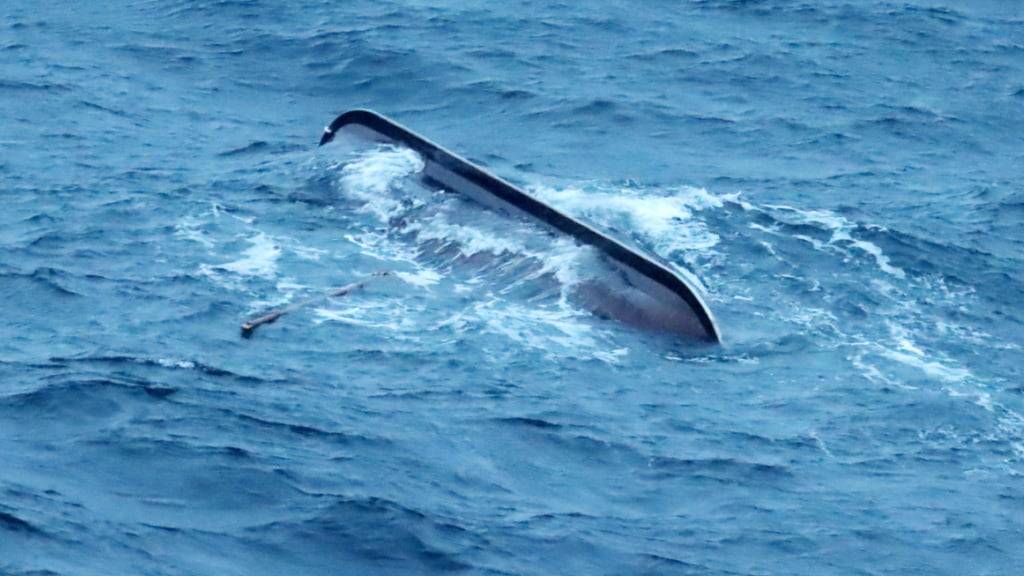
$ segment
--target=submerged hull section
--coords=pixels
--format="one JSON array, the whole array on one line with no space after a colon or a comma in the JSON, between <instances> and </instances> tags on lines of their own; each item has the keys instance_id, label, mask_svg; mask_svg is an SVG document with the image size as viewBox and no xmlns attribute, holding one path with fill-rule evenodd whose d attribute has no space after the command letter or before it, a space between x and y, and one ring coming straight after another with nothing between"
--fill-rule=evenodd
<instances>
[{"instance_id":1,"label":"submerged hull section","mask_svg":"<svg viewBox=\"0 0 1024 576\"><path fill-rule=\"evenodd\" d=\"M423 177L447 190L460 193L492 209L526 216L572 237L580 243L594 247L605 256L615 273L608 281L586 287L584 294L589 306L598 314L614 318L642 328L672 333L715 343L720 342L720 334L714 318L696 289L680 275L647 255L544 203L511 184L389 119L370 110L352 110L339 116L325 129L320 145L330 142L340 130L351 131L369 139L404 146L417 152L425 162Z\"/></svg>"}]
</instances>

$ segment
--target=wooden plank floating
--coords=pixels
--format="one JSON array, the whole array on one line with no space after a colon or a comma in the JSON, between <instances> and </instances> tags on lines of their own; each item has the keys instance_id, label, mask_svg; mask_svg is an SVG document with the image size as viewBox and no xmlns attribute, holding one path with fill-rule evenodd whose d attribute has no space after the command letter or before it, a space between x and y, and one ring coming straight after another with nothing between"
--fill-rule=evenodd
<instances>
[{"instance_id":1,"label":"wooden plank floating","mask_svg":"<svg viewBox=\"0 0 1024 576\"><path fill-rule=\"evenodd\" d=\"M390 271L378 271L361 280L341 287L335 288L315 297L309 298L288 306L272 310L241 325L241 335L245 338L250 338L256 329L261 326L274 323L281 317L310 305L324 301L330 298L335 298L345 296L366 286L367 283L376 278L391 275Z\"/></svg>"}]
</instances>

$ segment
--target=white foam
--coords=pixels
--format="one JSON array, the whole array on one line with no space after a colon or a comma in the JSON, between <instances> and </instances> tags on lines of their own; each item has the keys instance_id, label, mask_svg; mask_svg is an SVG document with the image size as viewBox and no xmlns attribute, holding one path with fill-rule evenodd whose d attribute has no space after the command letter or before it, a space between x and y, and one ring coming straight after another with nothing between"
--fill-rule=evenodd
<instances>
[{"instance_id":1,"label":"white foam","mask_svg":"<svg viewBox=\"0 0 1024 576\"><path fill-rule=\"evenodd\" d=\"M250 247L243 252L243 257L235 261L219 265L216 267L243 276L252 276L269 278L274 276L277 270L277 261L282 252L281 247L269 236L260 232L248 239Z\"/></svg>"},{"instance_id":2,"label":"white foam","mask_svg":"<svg viewBox=\"0 0 1024 576\"><path fill-rule=\"evenodd\" d=\"M774 246L770 243L766 241L762 240L758 243L772 256L778 258L778 254Z\"/></svg>"},{"instance_id":3,"label":"white foam","mask_svg":"<svg viewBox=\"0 0 1024 576\"><path fill-rule=\"evenodd\" d=\"M724 201L722 202L738 205L743 210L748 212L755 211L760 211L752 204L742 199L742 194L739 192L729 194L724 194L719 197Z\"/></svg>"},{"instance_id":4,"label":"white foam","mask_svg":"<svg viewBox=\"0 0 1024 576\"><path fill-rule=\"evenodd\" d=\"M927 376L931 378L947 382L961 382L970 376L968 369L949 367L937 361L929 360L925 357L900 351L888 349L882 349L881 354L890 359L921 370Z\"/></svg>"},{"instance_id":5,"label":"white foam","mask_svg":"<svg viewBox=\"0 0 1024 576\"><path fill-rule=\"evenodd\" d=\"M670 256L677 252L706 252L718 244L720 239L699 219L693 217L694 211L723 207L723 200L702 188L685 187L673 188L664 195L652 195L649 191L624 188L609 190L587 190L577 187L556 188L541 186L531 187L532 193L556 207L578 217L585 217L595 221L604 227L613 229L622 226L648 240L662 256Z\"/></svg>"},{"instance_id":6,"label":"white foam","mask_svg":"<svg viewBox=\"0 0 1024 576\"><path fill-rule=\"evenodd\" d=\"M587 246L579 246L571 238L560 236L552 241L548 246L548 250L545 254L533 253L527 253L531 256L542 260L542 267L531 275L527 276L524 280L531 280L550 274L554 276L563 287L575 287L581 280L580 269L588 259L595 257L594 249Z\"/></svg>"},{"instance_id":7,"label":"white foam","mask_svg":"<svg viewBox=\"0 0 1024 576\"><path fill-rule=\"evenodd\" d=\"M385 262L398 260L403 261L414 262L411 254L405 254L399 245L388 238L386 234L376 231L351 234L346 234L344 238L359 247L362 255L371 257Z\"/></svg>"},{"instance_id":8,"label":"white foam","mask_svg":"<svg viewBox=\"0 0 1024 576\"><path fill-rule=\"evenodd\" d=\"M164 367L170 368L191 369L195 368L195 363L191 361L168 358L161 358L156 358L156 362L160 365Z\"/></svg>"},{"instance_id":9,"label":"white foam","mask_svg":"<svg viewBox=\"0 0 1024 576\"><path fill-rule=\"evenodd\" d=\"M948 383L957 383L965 381L972 376L971 372L965 368L950 366L937 359L931 357L918 345L912 340L910 331L904 327L892 321L886 321L895 345L880 347L879 351L882 356L911 367L921 370L927 377Z\"/></svg>"},{"instance_id":10,"label":"white foam","mask_svg":"<svg viewBox=\"0 0 1024 576\"><path fill-rule=\"evenodd\" d=\"M738 205L745 211L770 215L781 224L766 226L752 221L746 225L751 229L776 236L784 236L806 242L816 250L849 259L867 256L883 274L867 279L865 285L881 303L873 311L883 322L889 334L859 333L855 323L840 323L828 314L795 314L788 309L781 317L805 324L807 328L819 330L830 326L840 335L834 346L846 349L846 358L850 365L868 381L879 385L903 388L910 393L917 390L942 391L994 415L996 425L985 433L988 440L1007 444L1011 454L1004 462L1007 466L1024 460L1024 417L999 401L1000 396L991 386L990 379L979 377L955 358L945 355L925 343L959 341L981 346L990 351L1002 346L991 335L972 327L958 325L929 312L934 306L961 309L969 305L975 289L971 287L950 288L941 276L919 275L912 277L895 265L877 244L857 237L865 225L852 223L838 214L822 210L805 210L783 205L755 206L736 197L724 200ZM783 228L785 224L805 225L817 229L794 235ZM915 370L923 376L919 379L908 378ZM866 225L870 230L885 230L877 226ZM908 379L918 386L905 384Z\"/></svg>"},{"instance_id":11,"label":"white foam","mask_svg":"<svg viewBox=\"0 0 1024 576\"><path fill-rule=\"evenodd\" d=\"M441 275L434 270L426 268L421 268L414 272L406 272L402 271L396 272L396 276L409 284L423 288L437 284L441 280Z\"/></svg>"},{"instance_id":12,"label":"white foam","mask_svg":"<svg viewBox=\"0 0 1024 576\"><path fill-rule=\"evenodd\" d=\"M460 244L460 251L465 255L487 252L495 255L523 253L527 251L525 244L514 234L497 234L485 231L471 225L456 224L449 221L447 215L442 211L422 220L408 225L405 230L416 234L418 240L422 241L435 240L441 241L443 245L454 242Z\"/></svg>"},{"instance_id":13,"label":"white foam","mask_svg":"<svg viewBox=\"0 0 1024 576\"><path fill-rule=\"evenodd\" d=\"M883 252L881 248L872 242L852 238L848 230L837 230L833 235L829 243L846 242L850 245L863 251L870 255L874 258L879 269L886 273L901 279L905 279L906 275L902 269L892 266L889 259Z\"/></svg>"},{"instance_id":14,"label":"white foam","mask_svg":"<svg viewBox=\"0 0 1024 576\"><path fill-rule=\"evenodd\" d=\"M342 308L331 308L325 307L315 308L314 312L317 316L317 323L329 321L342 323L350 325L386 330L394 332L420 332L421 328L413 317L413 312L401 305L397 305L392 301L359 301L347 300Z\"/></svg>"},{"instance_id":15,"label":"white foam","mask_svg":"<svg viewBox=\"0 0 1024 576\"><path fill-rule=\"evenodd\" d=\"M196 218L190 216L186 216L179 221L175 226L175 236L190 241L196 242L208 249L215 247L215 242L208 237L202 229L202 223Z\"/></svg>"},{"instance_id":16,"label":"white foam","mask_svg":"<svg viewBox=\"0 0 1024 576\"><path fill-rule=\"evenodd\" d=\"M303 245L296 243L290 243L288 247L296 256L302 259L312 261L319 261L322 255L327 254L327 250L303 246Z\"/></svg>"},{"instance_id":17,"label":"white foam","mask_svg":"<svg viewBox=\"0 0 1024 576\"><path fill-rule=\"evenodd\" d=\"M885 273L901 279L906 279L905 271L891 264L890 260L880 247L869 241L853 237L853 231L856 226L843 217L830 211L798 208L785 205L765 205L765 208L781 213L788 214L792 217L782 219L793 224L802 224L811 225L831 233L829 240L825 243L805 235L794 235L795 238L806 241L819 250L823 250L825 246L836 247L848 246L859 250L871 256L880 270ZM763 227L752 223L751 227L757 227L763 231L778 234L778 230ZM753 206L747 204L743 209L756 210Z\"/></svg>"},{"instance_id":18,"label":"white foam","mask_svg":"<svg viewBox=\"0 0 1024 576\"><path fill-rule=\"evenodd\" d=\"M406 283L424 288L436 285L455 261L436 263L433 268L424 267L422 251L435 244L439 253L470 257L481 252L502 258L500 266L515 267L525 259L537 260L528 274L495 292L509 292L522 282L529 282L546 275L556 278L561 289L559 301L523 306L503 298L491 298L458 321L460 326L483 324L484 330L510 338L549 354L580 355L614 363L625 351L617 347L598 345L590 325L579 316L590 316L569 303L569 296L593 258L593 250L579 247L570 237L546 238L534 227L481 210L480 217L452 211L465 209L463 202L441 200L434 206L436 197L417 194L415 187L402 187L402 180L424 170L423 159L409 149L382 147L337 165L339 190L347 197L361 203L358 210L371 215L385 225L404 215L399 235L416 239L411 243L386 230L377 229L351 233L346 239L360 246L362 253L384 261L410 263L412 271L404 266L395 274ZM609 227L620 226L636 231L666 257L678 251L707 251L720 241L700 219L693 217L694 211L722 207L724 201L700 188L679 188L659 197L627 188L591 191L571 187L562 190L542 189L534 192L567 212L585 215ZM321 320L365 322L365 315L326 309L317 312ZM480 277L461 282L451 289L463 295L480 290ZM409 208L425 208L414 212Z\"/></svg>"},{"instance_id":19,"label":"white foam","mask_svg":"<svg viewBox=\"0 0 1024 576\"><path fill-rule=\"evenodd\" d=\"M809 433L810 437L815 440L816 443L823 453L830 458L834 457L833 453L830 451L824 441L821 439L816 430L811 430Z\"/></svg>"},{"instance_id":20,"label":"white foam","mask_svg":"<svg viewBox=\"0 0 1024 576\"><path fill-rule=\"evenodd\" d=\"M856 369L868 380L877 384L894 384L891 380L883 375L877 366L870 364L865 361L865 353L862 352L846 357Z\"/></svg>"},{"instance_id":21,"label":"white foam","mask_svg":"<svg viewBox=\"0 0 1024 576\"><path fill-rule=\"evenodd\" d=\"M415 234L418 242L435 241L439 243L437 250L443 250L453 245L457 246L459 255L470 256L481 253L487 253L497 256L520 256L507 262L503 266L513 266L525 259L532 259L539 263L540 267L528 275L518 279L505 290L510 290L522 282L528 282L548 274L555 276L562 288L562 298L566 298L569 291L580 282L580 269L593 257L593 250L588 247L578 245L570 238L563 236L556 237L539 246L530 246L528 240L537 240L538 230L515 222L502 219L499 223L506 227L500 235L473 225L450 222L447 211L441 210L431 216L407 225L404 230Z\"/></svg>"},{"instance_id":22,"label":"white foam","mask_svg":"<svg viewBox=\"0 0 1024 576\"><path fill-rule=\"evenodd\" d=\"M609 349L605 343L599 341L600 334L587 322L584 313L568 307L527 306L495 299L476 304L471 316L483 322L485 331L503 336L527 348L543 352L548 358L560 358L597 359L614 365L628 354L628 350L620 347Z\"/></svg>"},{"instance_id":23,"label":"white foam","mask_svg":"<svg viewBox=\"0 0 1024 576\"><path fill-rule=\"evenodd\" d=\"M386 222L403 208L402 199L394 196L390 192L397 182L423 170L424 163L421 157L411 149L398 147L386 146L368 152L343 165L339 181L342 190L351 197L363 202L362 211L372 213L382 222Z\"/></svg>"}]
</instances>

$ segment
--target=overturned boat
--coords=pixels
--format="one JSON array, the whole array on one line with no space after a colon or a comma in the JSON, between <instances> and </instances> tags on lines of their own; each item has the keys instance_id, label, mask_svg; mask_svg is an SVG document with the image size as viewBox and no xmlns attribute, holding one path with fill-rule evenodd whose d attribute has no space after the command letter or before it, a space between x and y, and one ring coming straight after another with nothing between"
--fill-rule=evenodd
<instances>
[{"instance_id":1,"label":"overturned boat","mask_svg":"<svg viewBox=\"0 0 1024 576\"><path fill-rule=\"evenodd\" d=\"M373 111L359 109L343 113L327 126L320 141L321 146L331 142L341 133L372 142L403 146L417 152L425 163L420 175L428 184L463 195L491 209L541 223L559 233L569 235L581 244L593 247L603 256L613 277L583 287L581 296L595 313L646 329L671 333L698 340L716 343L721 341L720 332L713 316L694 285L679 274L650 256L556 209L482 168L432 142L390 119Z\"/></svg>"}]
</instances>

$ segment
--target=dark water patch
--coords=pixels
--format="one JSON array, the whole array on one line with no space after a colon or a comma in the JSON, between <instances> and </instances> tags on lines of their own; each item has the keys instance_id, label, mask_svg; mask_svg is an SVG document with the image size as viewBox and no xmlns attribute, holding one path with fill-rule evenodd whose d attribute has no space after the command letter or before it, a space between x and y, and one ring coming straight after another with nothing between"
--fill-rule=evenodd
<instances>
[{"instance_id":1,"label":"dark water patch","mask_svg":"<svg viewBox=\"0 0 1024 576\"><path fill-rule=\"evenodd\" d=\"M542 513L533 515L522 522L532 526L549 524L561 524L567 520L571 521L588 520L592 521L601 519L600 517L580 512L575 511L571 512L549 513Z\"/></svg>"},{"instance_id":2,"label":"dark water patch","mask_svg":"<svg viewBox=\"0 0 1024 576\"><path fill-rule=\"evenodd\" d=\"M70 245L82 243L90 241L103 241L106 237L107 231L95 228L88 229L68 230L57 230L44 233L40 235L28 243L27 247L39 250L51 250L64 248Z\"/></svg>"},{"instance_id":3,"label":"dark water patch","mask_svg":"<svg viewBox=\"0 0 1024 576\"><path fill-rule=\"evenodd\" d=\"M948 25L955 25L961 23L968 18L962 13L953 8L942 6L920 6L908 3L903 6L903 12L908 15L913 16L922 16L933 21Z\"/></svg>"},{"instance_id":4,"label":"dark water patch","mask_svg":"<svg viewBox=\"0 0 1024 576\"><path fill-rule=\"evenodd\" d=\"M723 572L711 568L710 566L688 562L674 557L652 553L638 554L638 564L643 574L660 574L664 570L668 570L672 573L699 575L714 574L724 573L725 574L734 574L729 572Z\"/></svg>"},{"instance_id":5,"label":"dark water patch","mask_svg":"<svg viewBox=\"0 0 1024 576\"><path fill-rule=\"evenodd\" d=\"M258 140L241 147L231 149L217 154L220 157L227 157L225 158L253 155L278 154L296 151L308 148L304 146L281 144L283 143L273 144L262 140Z\"/></svg>"},{"instance_id":6,"label":"dark water patch","mask_svg":"<svg viewBox=\"0 0 1024 576\"><path fill-rule=\"evenodd\" d=\"M59 83L21 81L0 79L0 92L6 91L11 92L66 92L70 91L74 88L70 85Z\"/></svg>"},{"instance_id":7,"label":"dark water patch","mask_svg":"<svg viewBox=\"0 0 1024 576\"><path fill-rule=\"evenodd\" d=\"M75 441L74 446L76 457L91 464L82 472L83 479L98 486L111 495L154 513L154 518L166 517L183 527L212 528L232 519L218 517L219 513L265 517L261 512L305 496L301 491L245 449L230 445L207 444L202 439L176 435L142 425L163 422L150 420L140 420L135 428L118 428Z\"/></svg>"},{"instance_id":8,"label":"dark water patch","mask_svg":"<svg viewBox=\"0 0 1024 576\"><path fill-rule=\"evenodd\" d=\"M821 452L820 442L815 438L808 436L799 436L779 438L774 438L748 432L738 431L730 431L723 434L724 444L729 446L742 445L754 445L759 450L771 449L778 450L808 451Z\"/></svg>"},{"instance_id":9,"label":"dark water patch","mask_svg":"<svg viewBox=\"0 0 1024 576\"><path fill-rule=\"evenodd\" d=\"M648 465L649 473L658 478L696 477L709 479L726 484L748 484L759 485L766 482L779 483L791 480L793 476L792 471L785 465L751 462L728 457L696 458L682 458L658 456L650 458Z\"/></svg>"},{"instance_id":10,"label":"dark water patch","mask_svg":"<svg viewBox=\"0 0 1024 576\"><path fill-rule=\"evenodd\" d=\"M117 431L105 436L83 441L82 445L91 447L101 451L110 450L131 454L156 461L168 460L173 461L179 457L186 458L202 463L199 468L221 469L221 474L229 475L246 474L257 476L271 475L258 468L258 460L252 452L241 447L230 445L210 445L192 439L171 437L163 438L152 436L136 437L133 431Z\"/></svg>"},{"instance_id":11,"label":"dark water patch","mask_svg":"<svg viewBox=\"0 0 1024 576\"><path fill-rule=\"evenodd\" d=\"M667 60L673 62L681 60L693 60L699 57L700 53L694 50L678 47L667 47L641 52L634 53L627 56L628 58L643 62L659 62L663 60Z\"/></svg>"},{"instance_id":12,"label":"dark water patch","mask_svg":"<svg viewBox=\"0 0 1024 576\"><path fill-rule=\"evenodd\" d=\"M0 571L6 575L15 576L62 576L62 573L47 569L36 569L22 570L13 568L9 568L3 564L0 564Z\"/></svg>"},{"instance_id":13,"label":"dark water patch","mask_svg":"<svg viewBox=\"0 0 1024 576\"><path fill-rule=\"evenodd\" d=\"M84 99L80 101L80 105L86 108L99 111L119 117L128 117L128 113L123 110L107 107Z\"/></svg>"},{"instance_id":14,"label":"dark water patch","mask_svg":"<svg viewBox=\"0 0 1024 576\"><path fill-rule=\"evenodd\" d=\"M158 399L164 399L169 397L179 391L175 388L162 386L148 386L143 388L148 396Z\"/></svg>"},{"instance_id":15,"label":"dark water patch","mask_svg":"<svg viewBox=\"0 0 1024 576\"><path fill-rule=\"evenodd\" d=\"M34 269L31 273L15 272L0 272L0 277L8 281L4 283L8 289L16 288L18 281L26 281L37 288L42 288L61 297L80 297L84 295L66 286L69 275L62 270L48 267ZM6 291L0 289L0 294Z\"/></svg>"},{"instance_id":16,"label":"dark water patch","mask_svg":"<svg viewBox=\"0 0 1024 576\"><path fill-rule=\"evenodd\" d=\"M926 140L925 134L919 131L922 127L927 126L931 122L923 122L919 120L898 115L888 114L865 121L859 125L863 128L880 128L889 133L898 136L922 141Z\"/></svg>"},{"instance_id":17,"label":"dark water patch","mask_svg":"<svg viewBox=\"0 0 1024 576\"><path fill-rule=\"evenodd\" d=\"M219 153L218 156L225 157L229 157L236 156L259 153L265 153L270 148L270 144L265 141L255 141L245 146L233 149Z\"/></svg>"},{"instance_id":18,"label":"dark water patch","mask_svg":"<svg viewBox=\"0 0 1024 576\"><path fill-rule=\"evenodd\" d=\"M704 10L714 10L759 15L767 15L771 13L775 7L775 3L768 0L698 0L694 3Z\"/></svg>"},{"instance_id":19,"label":"dark water patch","mask_svg":"<svg viewBox=\"0 0 1024 576\"><path fill-rule=\"evenodd\" d=\"M138 59L143 62L163 64L181 68L193 69L195 64L201 61L198 57L183 48L169 45L153 44L122 44L113 48L118 51Z\"/></svg>"},{"instance_id":20,"label":"dark water patch","mask_svg":"<svg viewBox=\"0 0 1024 576\"><path fill-rule=\"evenodd\" d=\"M562 425L538 418L524 417L508 417L495 419L496 423L497 422L514 426L522 426L530 428L549 430L556 430L562 428Z\"/></svg>"},{"instance_id":21,"label":"dark water patch","mask_svg":"<svg viewBox=\"0 0 1024 576\"><path fill-rule=\"evenodd\" d=\"M875 170L869 169L863 170L829 175L825 177L826 181L842 182L851 181L860 181L869 178L873 178L879 175ZM836 211L845 216L849 214L843 210L846 208L842 209Z\"/></svg>"},{"instance_id":22,"label":"dark water patch","mask_svg":"<svg viewBox=\"0 0 1024 576\"><path fill-rule=\"evenodd\" d=\"M0 505L0 530L11 532L18 532L36 535L47 535L44 531L33 524L15 515L13 510L4 506Z\"/></svg>"},{"instance_id":23,"label":"dark water patch","mask_svg":"<svg viewBox=\"0 0 1024 576\"><path fill-rule=\"evenodd\" d=\"M946 121L947 118L932 110L918 106L910 105L876 105L873 109L877 110L884 114L883 118L894 118L908 122L932 123Z\"/></svg>"},{"instance_id":24,"label":"dark water patch","mask_svg":"<svg viewBox=\"0 0 1024 576\"><path fill-rule=\"evenodd\" d=\"M137 399L154 400L166 400L178 390L167 386L155 385L146 382L120 378L84 377L56 375L48 378L50 382L33 390L0 396L0 409L7 413L8 418L29 423L44 419L52 421L68 418L67 425L89 419L107 419L120 412L124 407L125 401L133 396Z\"/></svg>"},{"instance_id":25,"label":"dark water patch","mask_svg":"<svg viewBox=\"0 0 1024 576\"><path fill-rule=\"evenodd\" d=\"M40 225L54 224L63 221L62 217L53 214L43 213L37 213L22 220L22 224Z\"/></svg>"},{"instance_id":26,"label":"dark water patch","mask_svg":"<svg viewBox=\"0 0 1024 576\"><path fill-rule=\"evenodd\" d=\"M736 125L736 121L732 119L716 116L689 114L684 114L678 117L688 123L698 126L710 128L721 128Z\"/></svg>"},{"instance_id":27,"label":"dark water patch","mask_svg":"<svg viewBox=\"0 0 1024 576\"><path fill-rule=\"evenodd\" d=\"M315 439L345 446L358 444L371 445L381 444L390 445L390 441L382 437L373 437L362 434L321 429L311 425L278 421L237 412L229 411L228 413L234 418L245 425L266 431L282 431L302 437Z\"/></svg>"},{"instance_id":28,"label":"dark water patch","mask_svg":"<svg viewBox=\"0 0 1024 576\"><path fill-rule=\"evenodd\" d=\"M406 400L423 400L435 397L442 398L454 395L461 396L464 392L458 391L423 389L409 390L389 391L370 395L369 398L379 399Z\"/></svg>"},{"instance_id":29,"label":"dark water patch","mask_svg":"<svg viewBox=\"0 0 1024 576\"><path fill-rule=\"evenodd\" d=\"M477 47L469 49L465 53L470 56L484 59L493 60L504 63L506 61L516 59L517 53L506 48L496 47Z\"/></svg>"},{"instance_id":30,"label":"dark water patch","mask_svg":"<svg viewBox=\"0 0 1024 576\"><path fill-rule=\"evenodd\" d=\"M594 99L589 102L571 108L570 112L573 116L580 115L601 115L610 114L617 111L619 106L615 101L604 99Z\"/></svg>"},{"instance_id":31,"label":"dark water patch","mask_svg":"<svg viewBox=\"0 0 1024 576\"><path fill-rule=\"evenodd\" d=\"M814 130L815 128L801 121L791 117L777 117L770 120L771 124L779 127L784 130L795 132L806 132Z\"/></svg>"},{"instance_id":32,"label":"dark water patch","mask_svg":"<svg viewBox=\"0 0 1024 576\"><path fill-rule=\"evenodd\" d=\"M378 569L407 571L412 568L434 572L462 571L471 568L471 564L461 559L461 552L479 546L480 538L460 525L428 515L385 498L368 497L364 498L339 498L306 519L275 522L245 530L251 537L282 542L292 542L304 549L309 548L324 560L331 562L369 562Z\"/></svg>"},{"instance_id":33,"label":"dark water patch","mask_svg":"<svg viewBox=\"0 0 1024 576\"><path fill-rule=\"evenodd\" d=\"M502 83L491 80L484 80L467 83L459 87L459 90L465 91L469 93L481 92L496 95L504 100L530 100L540 97L537 93L528 89L520 87L508 87Z\"/></svg>"},{"instance_id":34,"label":"dark water patch","mask_svg":"<svg viewBox=\"0 0 1024 576\"><path fill-rule=\"evenodd\" d=\"M189 360L156 359L145 357L114 355L106 356L50 357L49 362L65 365L70 364L98 364L114 366L136 366L174 371L181 370L192 371L214 377L227 379L241 383L249 384L272 383L280 380L266 378L243 374L200 362Z\"/></svg>"},{"instance_id":35,"label":"dark water patch","mask_svg":"<svg viewBox=\"0 0 1024 576\"><path fill-rule=\"evenodd\" d=\"M595 435L576 432L568 432L564 426L537 419L513 419L503 418L496 421L500 425L510 427L520 442L524 442L538 450L543 449L545 453L556 458L562 458L570 454L575 461L589 468L600 468L605 466L624 467L633 467L642 466L645 459L644 455L637 448L626 443L603 439Z\"/></svg>"},{"instance_id":36,"label":"dark water patch","mask_svg":"<svg viewBox=\"0 0 1024 576\"><path fill-rule=\"evenodd\" d=\"M275 10L263 11L269 7L264 3L257 0L213 0L215 1L198 3L189 1L179 2L180 6L166 6L168 16L193 18L201 16L206 17L218 16L233 17L238 17L248 20L254 20L258 19L271 21L281 16L281 11Z\"/></svg>"},{"instance_id":37,"label":"dark water patch","mask_svg":"<svg viewBox=\"0 0 1024 576\"><path fill-rule=\"evenodd\" d=\"M984 536L961 536L946 540L942 545L945 549L957 554L976 555L985 555L995 553L1004 553L1005 551L992 540Z\"/></svg>"}]
</instances>

